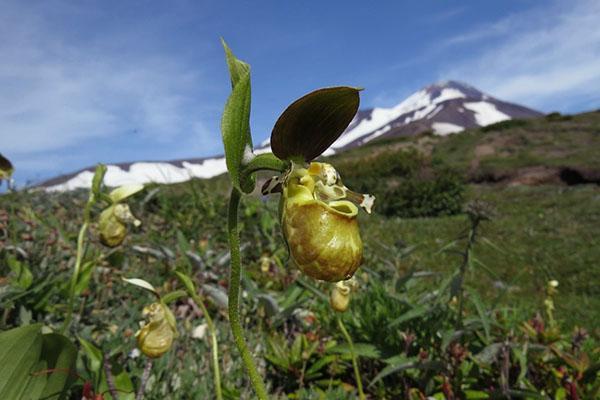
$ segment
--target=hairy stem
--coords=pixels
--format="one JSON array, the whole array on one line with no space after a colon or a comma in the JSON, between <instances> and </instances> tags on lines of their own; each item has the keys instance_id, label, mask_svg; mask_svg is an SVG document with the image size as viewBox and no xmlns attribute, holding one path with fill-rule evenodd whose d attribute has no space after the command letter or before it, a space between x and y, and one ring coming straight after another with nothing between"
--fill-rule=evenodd
<instances>
[{"instance_id":1,"label":"hairy stem","mask_svg":"<svg viewBox=\"0 0 600 400\"><path fill-rule=\"evenodd\" d=\"M105 353L103 359L104 369L109 392L114 400L118 400L118 397L116 388L113 375L112 374L109 356L108 353Z\"/></svg>"},{"instance_id":2,"label":"hairy stem","mask_svg":"<svg viewBox=\"0 0 600 400\"><path fill-rule=\"evenodd\" d=\"M360 400L364 400L366 398L363 390L362 381L360 373L358 366L356 354L355 354L353 342L349 334L346 329L341 317L338 316L338 325L349 346L351 355L353 368L355 376L355 378Z\"/></svg>"},{"instance_id":3,"label":"hairy stem","mask_svg":"<svg viewBox=\"0 0 600 400\"><path fill-rule=\"evenodd\" d=\"M217 332L214 324L212 319L209 314L205 306L203 299L199 295L195 293L191 293L192 297L194 301L201 309L204 315L211 337L212 360L213 376L216 393L217 400L222 400L222 396L221 381L219 363L218 355L218 351Z\"/></svg>"},{"instance_id":4,"label":"hairy stem","mask_svg":"<svg viewBox=\"0 0 600 400\"><path fill-rule=\"evenodd\" d=\"M268 398L266 389L263 381L255 365L243 335L243 331L240 320L239 304L241 276L241 261L239 237L238 224L238 209L241 198L241 194L237 189L233 188L231 194L228 212L228 236L231 255L231 262L228 297L229 318L232 332L234 339L250 378L253 387L258 398L262 400Z\"/></svg>"},{"instance_id":5,"label":"hairy stem","mask_svg":"<svg viewBox=\"0 0 600 400\"><path fill-rule=\"evenodd\" d=\"M141 378L140 385L136 394L135 400L142 400L144 395L145 389L148 379L149 379L152 366L152 359L148 358Z\"/></svg>"}]
</instances>

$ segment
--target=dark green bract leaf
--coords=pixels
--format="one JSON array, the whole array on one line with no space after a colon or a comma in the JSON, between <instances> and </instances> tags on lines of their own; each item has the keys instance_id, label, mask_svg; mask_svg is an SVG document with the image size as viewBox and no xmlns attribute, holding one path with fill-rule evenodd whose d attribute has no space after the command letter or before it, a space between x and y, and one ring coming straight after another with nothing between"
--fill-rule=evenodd
<instances>
[{"instance_id":1,"label":"dark green bract leaf","mask_svg":"<svg viewBox=\"0 0 600 400\"><path fill-rule=\"evenodd\" d=\"M5 179L10 179L14 169L12 163L5 157L0 153L0 180Z\"/></svg>"},{"instance_id":2,"label":"dark green bract leaf","mask_svg":"<svg viewBox=\"0 0 600 400\"><path fill-rule=\"evenodd\" d=\"M309 161L321 155L344 131L348 126L358 110L359 104L359 89L350 87L333 87L316 90L300 98L294 102L284 111L275 124L271 136L271 147L274 154L281 159L290 160L301 159L305 161Z\"/></svg>"},{"instance_id":3,"label":"dark green bract leaf","mask_svg":"<svg viewBox=\"0 0 600 400\"><path fill-rule=\"evenodd\" d=\"M249 123L251 99L250 73L249 66L236 58L223 40L223 42L230 73L232 85L232 91L226 103L221 122L221 129L227 167L233 186L247 193L253 190L254 182L251 177L241 182L241 169L244 163L250 161L243 158L252 156L252 142Z\"/></svg>"},{"instance_id":4,"label":"dark green bract leaf","mask_svg":"<svg viewBox=\"0 0 600 400\"><path fill-rule=\"evenodd\" d=\"M60 399L65 398L67 389L74 380L74 376L70 371L74 371L74 367L77 351L74 345L64 336L57 334L42 334L40 323L21 327L0 333L0 399Z\"/></svg>"}]
</instances>

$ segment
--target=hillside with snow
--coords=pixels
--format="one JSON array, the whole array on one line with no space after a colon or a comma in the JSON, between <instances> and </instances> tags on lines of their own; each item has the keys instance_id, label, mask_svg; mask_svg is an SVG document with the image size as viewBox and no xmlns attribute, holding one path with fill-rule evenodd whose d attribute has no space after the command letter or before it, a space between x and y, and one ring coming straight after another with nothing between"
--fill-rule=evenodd
<instances>
[{"instance_id":1,"label":"hillside with snow","mask_svg":"<svg viewBox=\"0 0 600 400\"><path fill-rule=\"evenodd\" d=\"M466 129L484 126L513 118L531 118L541 116L540 112L518 105L502 101L483 93L471 86L455 81L445 81L428 86L416 92L392 108L374 108L360 110L346 130L324 154L329 155L362 145L378 138L415 135L430 130L437 135L446 135L460 132ZM165 184L182 182L194 178L210 178L227 172L223 156L198 159L169 161L123 163L108 165L105 182L110 187L136 183L161 183ZM94 168L90 167L80 171L48 180L39 185L47 190L60 191L90 187ZM270 151L268 141L255 149L255 153Z\"/></svg>"}]
</instances>

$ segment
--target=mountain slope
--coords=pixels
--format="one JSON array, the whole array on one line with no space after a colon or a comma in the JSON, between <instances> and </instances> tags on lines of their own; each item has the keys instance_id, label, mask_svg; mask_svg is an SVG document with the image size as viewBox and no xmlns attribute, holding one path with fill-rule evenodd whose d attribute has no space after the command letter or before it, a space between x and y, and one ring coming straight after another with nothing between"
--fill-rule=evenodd
<instances>
[{"instance_id":1,"label":"mountain slope","mask_svg":"<svg viewBox=\"0 0 600 400\"><path fill-rule=\"evenodd\" d=\"M522 106L501 101L483 93L468 85L453 81L445 81L428 86L416 92L397 105L391 108L375 108L360 110L347 129L324 155L330 155L363 145L377 138L408 136L430 130L439 136L460 132L465 129L487 125L505 120L538 117L541 113ZM105 181L108 186L116 186L135 183L176 183L195 178L210 178L227 172L223 155L218 157L171 161L123 163L108 165ZM43 182L38 186L51 190L69 190L90 187L94 168L90 167L72 174L65 175ZM270 151L268 140L256 149L255 154Z\"/></svg>"},{"instance_id":2,"label":"mountain slope","mask_svg":"<svg viewBox=\"0 0 600 400\"><path fill-rule=\"evenodd\" d=\"M428 86L409 96L406 100L391 108L375 108L360 111L345 132L331 147L329 154L361 145L379 137L407 136L430 130L439 135L444 135L459 132L465 129L487 125L510 119L540 117L541 113L522 106L502 101L485 94L468 85L454 81L445 81Z\"/></svg>"}]
</instances>

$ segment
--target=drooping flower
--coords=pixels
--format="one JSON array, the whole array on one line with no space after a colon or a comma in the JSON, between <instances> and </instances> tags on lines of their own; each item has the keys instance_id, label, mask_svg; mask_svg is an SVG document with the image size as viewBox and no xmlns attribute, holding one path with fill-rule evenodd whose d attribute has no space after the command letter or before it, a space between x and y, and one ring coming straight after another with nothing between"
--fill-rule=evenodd
<instances>
[{"instance_id":1,"label":"drooping flower","mask_svg":"<svg viewBox=\"0 0 600 400\"><path fill-rule=\"evenodd\" d=\"M346 87L319 89L293 102L278 119L271 136L271 145L274 155L281 159L289 161L290 168L283 174L268 181L263 188L263 194L281 192L281 220L283 231L293 262L307 275L320 280L336 282L351 278L361 263L363 248L357 221L358 206L370 213L374 202L374 196L360 194L350 191L342 182L339 174L331 164L311 161L322 154L344 131L356 113L359 103L358 89Z\"/></svg>"},{"instance_id":2,"label":"drooping flower","mask_svg":"<svg viewBox=\"0 0 600 400\"><path fill-rule=\"evenodd\" d=\"M142 327L136 334L138 348L147 356L151 358L156 358L161 356L168 351L171 347L176 334L176 330L175 319L168 307L159 301L143 308L142 315L146 317L147 322Z\"/></svg>"},{"instance_id":3,"label":"drooping flower","mask_svg":"<svg viewBox=\"0 0 600 400\"><path fill-rule=\"evenodd\" d=\"M142 223L132 213L128 205L122 202L127 198L140 191L144 188L143 185L127 185L113 190L109 195L112 204L108 207L100 214L98 227L100 234L100 241L105 245L109 247L115 247L121 244L127 235L127 227L130 223L137 227Z\"/></svg>"}]
</instances>

